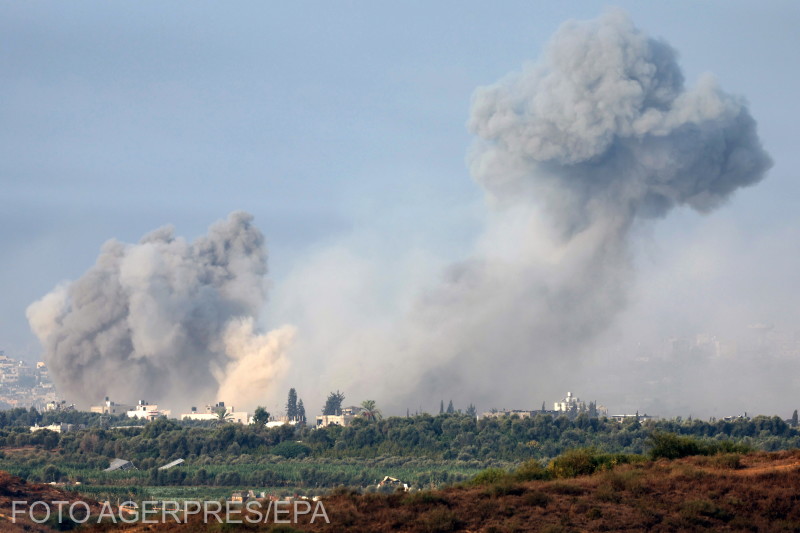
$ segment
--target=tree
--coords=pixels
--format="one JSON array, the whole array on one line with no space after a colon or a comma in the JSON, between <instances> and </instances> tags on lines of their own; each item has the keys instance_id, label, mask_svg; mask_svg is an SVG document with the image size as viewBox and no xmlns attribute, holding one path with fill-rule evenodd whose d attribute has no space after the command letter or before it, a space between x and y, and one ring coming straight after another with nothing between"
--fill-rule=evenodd
<instances>
[{"instance_id":1,"label":"tree","mask_svg":"<svg viewBox=\"0 0 800 533\"><path fill-rule=\"evenodd\" d=\"M376 402L373 400L366 400L362 402L361 406L363 410L361 414L370 421L379 420L382 418L382 414L380 410L376 406Z\"/></svg>"},{"instance_id":2,"label":"tree","mask_svg":"<svg viewBox=\"0 0 800 533\"><path fill-rule=\"evenodd\" d=\"M266 411L265 407L258 406L254 413L254 423L258 425L265 425L269 421L270 413Z\"/></svg>"},{"instance_id":3,"label":"tree","mask_svg":"<svg viewBox=\"0 0 800 533\"><path fill-rule=\"evenodd\" d=\"M224 407L218 407L215 411L217 417L217 421L221 423L230 421L232 418L232 414Z\"/></svg>"},{"instance_id":4,"label":"tree","mask_svg":"<svg viewBox=\"0 0 800 533\"><path fill-rule=\"evenodd\" d=\"M302 399L298 399L297 411L297 415L298 421L302 423L306 423L306 415L304 405Z\"/></svg>"},{"instance_id":5,"label":"tree","mask_svg":"<svg viewBox=\"0 0 800 533\"><path fill-rule=\"evenodd\" d=\"M466 415L467 415L474 418L477 416L477 410L475 406L474 406L471 402L466 410Z\"/></svg>"},{"instance_id":6,"label":"tree","mask_svg":"<svg viewBox=\"0 0 800 533\"><path fill-rule=\"evenodd\" d=\"M792 415L791 420L791 427L797 427L798 425L798 411L795 409Z\"/></svg>"},{"instance_id":7,"label":"tree","mask_svg":"<svg viewBox=\"0 0 800 533\"><path fill-rule=\"evenodd\" d=\"M444 412L444 404L442 399L440 402L440 409L439 414L443 414Z\"/></svg>"},{"instance_id":8,"label":"tree","mask_svg":"<svg viewBox=\"0 0 800 533\"><path fill-rule=\"evenodd\" d=\"M450 400L446 411L447 414L453 414L455 411L452 400Z\"/></svg>"},{"instance_id":9,"label":"tree","mask_svg":"<svg viewBox=\"0 0 800 533\"><path fill-rule=\"evenodd\" d=\"M297 394L295 388L290 388L288 395L287 403L286 408L286 415L289 421L297 420L298 414L298 401Z\"/></svg>"},{"instance_id":10,"label":"tree","mask_svg":"<svg viewBox=\"0 0 800 533\"><path fill-rule=\"evenodd\" d=\"M338 390L335 392L331 392L328 397L324 406L322 414L330 416L331 415L341 415L341 410L342 404L345 398L344 394Z\"/></svg>"}]
</instances>

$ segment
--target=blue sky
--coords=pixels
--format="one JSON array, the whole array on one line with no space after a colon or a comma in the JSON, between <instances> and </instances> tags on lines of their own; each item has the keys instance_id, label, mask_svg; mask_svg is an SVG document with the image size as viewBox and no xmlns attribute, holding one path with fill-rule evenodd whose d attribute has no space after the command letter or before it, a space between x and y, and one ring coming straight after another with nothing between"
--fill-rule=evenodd
<instances>
[{"instance_id":1,"label":"blue sky","mask_svg":"<svg viewBox=\"0 0 800 533\"><path fill-rule=\"evenodd\" d=\"M350 242L385 258L398 249L426 249L446 262L464 256L479 230L484 193L470 178L464 159L472 139L466 128L471 93L536 58L552 33L568 18L592 19L604 10L600 2L457 2L240 2L235 4L139 2L0 2L0 243L5 254L0 266L0 347L10 356L37 359L39 347L25 320L25 308L61 281L77 278L92 264L102 243L113 237L129 243L162 224L175 224L178 234L193 238L233 210L249 210L268 239L274 287L315 250L336 242ZM721 225L731 238L721 258L732 261L749 256L753 241L769 243L766 264L797 261L797 243L782 241L790 228L798 227L797 149L800 83L795 56L800 47L800 6L795 2L618 2L648 34L664 37L678 52L689 85L703 72L712 71L726 91L745 96L775 165L764 183L740 193L710 221L683 211L655 229L655 256L662 257L675 241L703 247ZM796 278L773 281L796 300Z\"/></svg>"}]
</instances>

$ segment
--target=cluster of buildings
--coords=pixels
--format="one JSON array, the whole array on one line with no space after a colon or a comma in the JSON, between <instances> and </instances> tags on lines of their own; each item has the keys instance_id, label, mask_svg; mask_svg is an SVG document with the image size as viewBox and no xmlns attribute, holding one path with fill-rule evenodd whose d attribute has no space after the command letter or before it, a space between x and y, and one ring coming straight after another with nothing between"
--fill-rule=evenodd
<instances>
[{"instance_id":1,"label":"cluster of buildings","mask_svg":"<svg viewBox=\"0 0 800 533\"><path fill-rule=\"evenodd\" d=\"M678 337L671 337L662 341L650 350L651 353L646 355L672 359L682 357L700 357L727 358L742 355L751 357L768 356L775 358L795 359L800 357L800 334L763 323L753 323L739 331L735 339L722 337L708 333L698 333L690 336Z\"/></svg>"},{"instance_id":2,"label":"cluster of buildings","mask_svg":"<svg viewBox=\"0 0 800 533\"><path fill-rule=\"evenodd\" d=\"M520 418L532 418L539 414L549 414L555 416L565 415L569 417L573 417L582 414L586 414L592 417L607 417L620 422L634 418L640 421L658 419L658 417L645 414L641 415L637 412L634 414L625 414L609 415L606 407L602 405L597 405L594 401L588 404L568 391L567 395L562 399L553 403L553 410L547 410L544 403L541 409L533 410L520 410L516 409L510 410L505 409L501 410L493 410L482 414L477 418L500 418L512 416L516 416Z\"/></svg>"},{"instance_id":3,"label":"cluster of buildings","mask_svg":"<svg viewBox=\"0 0 800 533\"><path fill-rule=\"evenodd\" d=\"M180 414L180 420L221 420L245 424L253 422L247 411L236 411L233 406L225 406L225 402L219 402L215 404L206 405L204 411L199 411L196 407L192 406L189 413Z\"/></svg>"},{"instance_id":4,"label":"cluster of buildings","mask_svg":"<svg viewBox=\"0 0 800 533\"><path fill-rule=\"evenodd\" d=\"M124 415L128 417L150 421L160 418L168 418L172 417L171 411L166 409L160 409L158 405L150 403L145 400L140 400L134 405L118 403L105 396L104 402L99 405L90 407L90 412L111 415ZM247 411L236 411L233 406L226 406L224 402L206 405L203 410L199 410L195 407L191 407L190 412L181 414L177 418L181 420L187 420L208 421L217 420L247 424L252 423L252 418Z\"/></svg>"},{"instance_id":5,"label":"cluster of buildings","mask_svg":"<svg viewBox=\"0 0 800 533\"><path fill-rule=\"evenodd\" d=\"M110 415L126 415L130 418L136 418L146 420L153 420L163 417L168 417L172 414L170 410L163 410L159 409L157 404L151 404L144 400L139 400L136 405L121 404L110 400L109 397L105 397L104 402L100 405L90 407L90 412L94 413Z\"/></svg>"},{"instance_id":6,"label":"cluster of buildings","mask_svg":"<svg viewBox=\"0 0 800 533\"><path fill-rule=\"evenodd\" d=\"M363 408L356 406L343 407L339 415L321 415L316 417L316 422L315 427L320 428L332 425L337 425L345 427L349 425L357 417L365 410Z\"/></svg>"},{"instance_id":7,"label":"cluster of buildings","mask_svg":"<svg viewBox=\"0 0 800 533\"><path fill-rule=\"evenodd\" d=\"M78 424L59 423L46 426L40 426L37 424L30 427L30 432L33 433L37 431L44 430L48 430L57 433L65 433L81 429L85 429L86 426L83 424Z\"/></svg>"},{"instance_id":8,"label":"cluster of buildings","mask_svg":"<svg viewBox=\"0 0 800 533\"><path fill-rule=\"evenodd\" d=\"M0 351L0 407L5 409L21 407L28 408L33 407L43 411L47 403L56 401L56 392L44 362L38 362L34 367L24 361L11 358L5 355L4 351Z\"/></svg>"}]
</instances>

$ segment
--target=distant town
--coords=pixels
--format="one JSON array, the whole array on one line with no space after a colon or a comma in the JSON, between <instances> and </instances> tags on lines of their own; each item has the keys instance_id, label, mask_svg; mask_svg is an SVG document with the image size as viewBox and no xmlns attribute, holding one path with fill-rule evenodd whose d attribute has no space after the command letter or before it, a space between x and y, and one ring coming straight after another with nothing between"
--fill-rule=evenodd
<instances>
[{"instance_id":1,"label":"distant town","mask_svg":"<svg viewBox=\"0 0 800 533\"><path fill-rule=\"evenodd\" d=\"M55 405L57 396L54 384L51 380L45 362L39 362L32 366L22 360L17 360L6 356L5 352L0 349L0 408L5 409L20 407L28 408L33 407L40 411L44 410L49 403Z\"/></svg>"}]
</instances>

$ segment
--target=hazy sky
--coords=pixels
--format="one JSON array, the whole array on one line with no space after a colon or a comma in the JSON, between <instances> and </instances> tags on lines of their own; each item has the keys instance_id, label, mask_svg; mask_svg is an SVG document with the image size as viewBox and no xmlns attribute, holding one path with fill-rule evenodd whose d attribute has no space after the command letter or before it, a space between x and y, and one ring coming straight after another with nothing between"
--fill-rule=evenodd
<instances>
[{"instance_id":1,"label":"hazy sky","mask_svg":"<svg viewBox=\"0 0 800 533\"><path fill-rule=\"evenodd\" d=\"M113 237L131 243L157 227L173 223L177 234L193 239L234 210L249 211L266 237L274 298L289 301L282 284L313 255L334 245L391 265L423 256L420 276L447 262L462 259L472 245L484 216L484 191L471 180L465 160L472 138L466 127L473 90L496 81L538 57L544 44L565 20L598 17L605 5L597 2L450 2L304 2L174 3L152 2L0 2L0 241L4 255L0 268L0 347L10 356L36 360L41 349L25 318L25 308L63 281L77 278L93 264L103 242ZM794 333L800 329L797 317L800 256L800 187L797 179L800 78L795 57L800 47L800 6L795 2L617 2L647 34L665 38L677 51L688 85L705 72L712 72L726 92L745 96L765 147L776 163L762 183L736 194L731 202L707 218L682 210L652 228L637 248L637 288L619 334L636 327L629 340L718 329L718 336L742 323L771 322ZM697 413L726 408L717 399L698 396ZM603 388L585 377L582 389L602 403ZM268 322L289 319L269 310ZM573 386L566 380L554 383L555 391ZM619 405L637 405L637 401L617 396ZM765 400L758 408L778 410L774 402Z\"/></svg>"}]
</instances>

